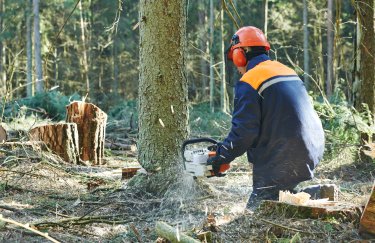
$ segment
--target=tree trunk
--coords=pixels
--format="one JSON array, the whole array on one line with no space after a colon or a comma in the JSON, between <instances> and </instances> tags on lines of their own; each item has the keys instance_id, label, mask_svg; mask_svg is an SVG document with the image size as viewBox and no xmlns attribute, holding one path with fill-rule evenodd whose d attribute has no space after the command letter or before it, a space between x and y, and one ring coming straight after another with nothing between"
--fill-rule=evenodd
<instances>
[{"instance_id":1,"label":"tree trunk","mask_svg":"<svg viewBox=\"0 0 375 243\"><path fill-rule=\"evenodd\" d=\"M87 52L86 45L85 28L83 15L82 4L80 0L79 2L80 20L81 33L82 47L83 61L82 59L83 71L83 77L86 83L86 93L88 94L90 91L89 75L88 70L88 65Z\"/></svg>"},{"instance_id":2,"label":"tree trunk","mask_svg":"<svg viewBox=\"0 0 375 243\"><path fill-rule=\"evenodd\" d=\"M199 25L203 27L204 27L204 31L201 31L201 33L199 43L200 50L202 51L202 55L200 59L200 63L201 81L202 86L201 84L200 100L202 101L206 100L207 78L208 74L207 69L207 60L205 56L207 52L208 47L207 42L206 32L207 30L205 26L206 26L206 20L207 18L204 0L201 4L203 4L203 9L200 9L198 15L199 20Z\"/></svg>"},{"instance_id":3,"label":"tree trunk","mask_svg":"<svg viewBox=\"0 0 375 243\"><path fill-rule=\"evenodd\" d=\"M104 154L105 132L106 123L107 119L107 115L101 109L96 106L92 104L78 101L80 102L73 102L67 106L67 116L66 121L76 123L78 129L79 141L80 157L82 161L89 161L91 165L100 165L104 164L103 160Z\"/></svg>"},{"instance_id":4,"label":"tree trunk","mask_svg":"<svg viewBox=\"0 0 375 243\"><path fill-rule=\"evenodd\" d=\"M326 80L326 93L328 98L331 97L332 93L332 86L333 80L332 80L334 76L333 73L333 36L334 32L333 23L333 1L335 0L328 0L327 17L327 63L326 68L327 66L326 75L327 73Z\"/></svg>"},{"instance_id":5,"label":"tree trunk","mask_svg":"<svg viewBox=\"0 0 375 243\"><path fill-rule=\"evenodd\" d=\"M310 63L309 58L309 39L308 20L308 5L307 0L303 0L303 31L304 29L303 35L304 41L303 45L304 49L304 83L306 87L306 89L309 89L310 88L309 79L310 72L309 67Z\"/></svg>"},{"instance_id":6,"label":"tree trunk","mask_svg":"<svg viewBox=\"0 0 375 243\"><path fill-rule=\"evenodd\" d=\"M4 73L6 72L5 65L5 53L3 52L4 42L5 41L0 41L0 97L5 97L6 93L6 79ZM4 9L4 5L5 0L0 0L0 32L1 34L4 30L3 27ZM1 98L0 100L2 102L3 102Z\"/></svg>"},{"instance_id":7,"label":"tree trunk","mask_svg":"<svg viewBox=\"0 0 375 243\"><path fill-rule=\"evenodd\" d=\"M114 33L113 40L113 58L113 83L112 85L114 97L112 98L118 98L119 92L118 87L119 89L119 69L118 64L119 66L118 49L118 40L117 33Z\"/></svg>"},{"instance_id":8,"label":"tree trunk","mask_svg":"<svg viewBox=\"0 0 375 243\"><path fill-rule=\"evenodd\" d=\"M31 97L33 93L32 90L33 85L32 78L32 26L31 21L32 15L31 8L32 4L32 0L27 0L29 1L26 1L27 6L26 17L26 39L27 59L27 65L26 77L27 75L26 84L26 89L27 97Z\"/></svg>"},{"instance_id":9,"label":"tree trunk","mask_svg":"<svg viewBox=\"0 0 375 243\"><path fill-rule=\"evenodd\" d=\"M264 5L264 33L267 38L268 27L267 29L268 25L268 0L265 0L263 1Z\"/></svg>"},{"instance_id":10,"label":"tree trunk","mask_svg":"<svg viewBox=\"0 0 375 243\"><path fill-rule=\"evenodd\" d=\"M188 111L187 106L187 82L185 74L185 58L186 6L186 1L155 1L140 0L140 63L139 98L139 162L147 172L154 174L161 179L154 182L152 192L160 192L169 185L165 181L181 174L182 163L179 159L181 155L181 145L187 134Z\"/></svg>"},{"instance_id":11,"label":"tree trunk","mask_svg":"<svg viewBox=\"0 0 375 243\"><path fill-rule=\"evenodd\" d=\"M210 0L210 41L209 46L210 60L210 106L211 112L214 112L214 91L215 87L214 72L214 66L213 68L214 62L213 44L214 36L214 9L213 0Z\"/></svg>"},{"instance_id":12,"label":"tree trunk","mask_svg":"<svg viewBox=\"0 0 375 243\"><path fill-rule=\"evenodd\" d=\"M36 77L36 81L35 85L37 94L38 93L40 93L44 91L44 83L42 69L41 48L40 31L39 10L39 0L33 0L33 4L34 24L34 53L35 61Z\"/></svg>"},{"instance_id":13,"label":"tree trunk","mask_svg":"<svg viewBox=\"0 0 375 243\"><path fill-rule=\"evenodd\" d=\"M360 43L358 43L360 54L359 73L360 85L358 101L356 103L357 108L362 111L362 103L367 104L371 113L371 114L375 114L375 56L374 57L375 49L374 19L374 0L355 0L356 8L359 22L360 34Z\"/></svg>"},{"instance_id":14,"label":"tree trunk","mask_svg":"<svg viewBox=\"0 0 375 243\"><path fill-rule=\"evenodd\" d=\"M226 83L226 65L225 58L226 60L225 52L225 48L224 29L224 7L222 7L220 12L221 18L221 23L220 21L221 27L221 33L220 31L221 37L221 57L222 61L221 70L221 92L220 96L221 106L221 111L224 112L228 112L228 99Z\"/></svg>"},{"instance_id":15,"label":"tree trunk","mask_svg":"<svg viewBox=\"0 0 375 243\"><path fill-rule=\"evenodd\" d=\"M77 127L76 123L64 123L62 124L55 124L40 126L34 128L30 130L29 135L31 141L43 141L49 149L66 161L75 164L79 162L78 134Z\"/></svg>"}]
</instances>

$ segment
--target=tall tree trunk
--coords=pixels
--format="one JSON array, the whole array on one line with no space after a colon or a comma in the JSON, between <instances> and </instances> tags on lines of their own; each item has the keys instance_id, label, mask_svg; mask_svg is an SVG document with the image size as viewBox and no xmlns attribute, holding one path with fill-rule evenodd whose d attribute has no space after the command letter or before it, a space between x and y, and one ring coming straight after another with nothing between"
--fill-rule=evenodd
<instances>
[{"instance_id":1,"label":"tall tree trunk","mask_svg":"<svg viewBox=\"0 0 375 243\"><path fill-rule=\"evenodd\" d=\"M39 93L44 91L44 83L42 69L41 49L40 30L39 9L39 0L33 0L33 4L34 24L34 55L35 59L36 79L36 83L35 85L36 89L36 93Z\"/></svg>"},{"instance_id":2,"label":"tall tree trunk","mask_svg":"<svg viewBox=\"0 0 375 243\"><path fill-rule=\"evenodd\" d=\"M164 191L182 172L181 154L180 147L187 134L188 111L187 106L187 82L185 74L185 63L186 5L185 1L155 1L140 0L140 61L139 100L139 161L145 170L153 175L155 179L148 189L155 193Z\"/></svg>"},{"instance_id":3,"label":"tall tree trunk","mask_svg":"<svg viewBox=\"0 0 375 243\"><path fill-rule=\"evenodd\" d=\"M32 14L31 10L32 4L32 0L29 0L25 3L27 4L26 19L26 36L27 66L26 77L27 75L26 83L26 89L27 97L31 97L33 95L32 68L32 21L31 23Z\"/></svg>"},{"instance_id":4,"label":"tall tree trunk","mask_svg":"<svg viewBox=\"0 0 375 243\"><path fill-rule=\"evenodd\" d=\"M0 41L0 97L5 97L6 93L6 77L5 58L5 43L2 39L2 41ZM5 7L5 0L0 0L0 14L1 12L0 19L0 32L2 33L4 30L3 26Z\"/></svg>"},{"instance_id":5,"label":"tall tree trunk","mask_svg":"<svg viewBox=\"0 0 375 243\"><path fill-rule=\"evenodd\" d=\"M359 72L360 85L358 101L356 103L357 108L362 109L361 104L364 103L368 105L370 111L374 116L375 112L375 59L374 55L375 51L375 45L374 22L374 0L355 0L357 14L358 16L360 31L360 43L358 43L360 55Z\"/></svg>"},{"instance_id":6,"label":"tall tree trunk","mask_svg":"<svg viewBox=\"0 0 375 243\"><path fill-rule=\"evenodd\" d=\"M221 72L221 92L220 96L221 106L221 111L224 112L228 112L228 99L226 83L226 66L225 58L226 60L225 53L225 49L224 30L224 7L222 6L220 14L221 16L221 42L221 55L222 59Z\"/></svg>"},{"instance_id":7,"label":"tall tree trunk","mask_svg":"<svg viewBox=\"0 0 375 243\"><path fill-rule=\"evenodd\" d=\"M118 91L119 85L119 71L118 64L119 66L118 49L118 40L117 33L114 33L113 42L113 79L113 83L112 87L113 87L114 98L117 98L119 93Z\"/></svg>"},{"instance_id":8,"label":"tall tree trunk","mask_svg":"<svg viewBox=\"0 0 375 243\"><path fill-rule=\"evenodd\" d=\"M267 29L268 23L268 0L264 0L263 2L264 4L264 33L267 38L268 27Z\"/></svg>"},{"instance_id":9,"label":"tall tree trunk","mask_svg":"<svg viewBox=\"0 0 375 243\"><path fill-rule=\"evenodd\" d=\"M327 17L327 63L326 68L327 66L326 75L327 73L326 80L326 92L328 98L332 95L332 84L334 75L333 74L333 36L334 32L333 23L333 1L335 0L328 0Z\"/></svg>"},{"instance_id":10,"label":"tall tree trunk","mask_svg":"<svg viewBox=\"0 0 375 243\"><path fill-rule=\"evenodd\" d=\"M83 1L79 1L80 20L81 33L82 47L83 61L82 59L83 71L83 77L86 83L86 93L88 94L90 91L89 75L88 70L88 66L87 51L86 46L85 27L83 15L82 5L81 2Z\"/></svg>"},{"instance_id":11,"label":"tall tree trunk","mask_svg":"<svg viewBox=\"0 0 375 243\"><path fill-rule=\"evenodd\" d=\"M204 56L204 54L206 54L207 47L206 26L207 15L206 14L205 6L203 6L199 11L198 16L199 26L201 26L205 29L201 33L199 43L199 47L202 52L202 57L200 58L200 62L201 82L202 86L201 84L200 100L202 101L206 99L207 79L207 60ZM203 0L201 4L205 4Z\"/></svg>"},{"instance_id":12,"label":"tall tree trunk","mask_svg":"<svg viewBox=\"0 0 375 243\"><path fill-rule=\"evenodd\" d=\"M308 89L310 88L309 80L310 70L309 65L310 67L309 58L310 60L309 53L309 38L308 19L308 5L307 0L303 0L303 36L304 40L303 44L304 50L304 82L307 90Z\"/></svg>"},{"instance_id":13,"label":"tall tree trunk","mask_svg":"<svg viewBox=\"0 0 375 243\"><path fill-rule=\"evenodd\" d=\"M210 46L209 50L210 54L210 108L211 112L214 112L214 90L215 86L214 73L214 66L213 68L214 62L213 44L214 36L214 9L213 0L210 0L210 41L209 46Z\"/></svg>"}]
</instances>

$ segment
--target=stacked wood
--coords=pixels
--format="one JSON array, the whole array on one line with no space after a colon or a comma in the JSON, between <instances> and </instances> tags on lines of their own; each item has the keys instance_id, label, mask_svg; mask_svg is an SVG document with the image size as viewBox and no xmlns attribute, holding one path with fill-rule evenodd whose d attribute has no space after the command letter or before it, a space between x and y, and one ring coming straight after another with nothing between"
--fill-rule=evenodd
<instances>
[{"instance_id":1,"label":"stacked wood","mask_svg":"<svg viewBox=\"0 0 375 243\"><path fill-rule=\"evenodd\" d=\"M105 131L107 119L107 114L95 105L88 103L79 101L73 102L67 106L67 116L66 121L69 122L76 123L78 128L79 142L80 156L81 160L85 162L87 161L92 165L100 165L104 164L103 158L104 156Z\"/></svg>"},{"instance_id":2,"label":"stacked wood","mask_svg":"<svg viewBox=\"0 0 375 243\"><path fill-rule=\"evenodd\" d=\"M5 129L0 125L0 143L5 143L3 142L7 141L7 134Z\"/></svg>"},{"instance_id":3,"label":"stacked wood","mask_svg":"<svg viewBox=\"0 0 375 243\"><path fill-rule=\"evenodd\" d=\"M78 134L77 125L74 123L62 123L60 124L52 124L39 126L34 128L30 130L29 135L31 141L40 141L44 142L49 149L66 161L76 164L79 160L78 138Z\"/></svg>"},{"instance_id":4,"label":"stacked wood","mask_svg":"<svg viewBox=\"0 0 375 243\"><path fill-rule=\"evenodd\" d=\"M294 218L311 218L316 219L335 218L340 220L343 222L351 222L355 221L358 222L361 216L362 210L360 206L344 202L323 201L315 200L311 200L317 202L313 203L310 203L306 205L300 205L283 202L266 200L261 203L259 210L260 209L264 214L276 216L277 215Z\"/></svg>"},{"instance_id":5,"label":"stacked wood","mask_svg":"<svg viewBox=\"0 0 375 243\"><path fill-rule=\"evenodd\" d=\"M370 197L366 205L360 221L360 226L359 230L361 234L366 235L367 235L371 238L375 238L375 180L374 183Z\"/></svg>"}]
</instances>

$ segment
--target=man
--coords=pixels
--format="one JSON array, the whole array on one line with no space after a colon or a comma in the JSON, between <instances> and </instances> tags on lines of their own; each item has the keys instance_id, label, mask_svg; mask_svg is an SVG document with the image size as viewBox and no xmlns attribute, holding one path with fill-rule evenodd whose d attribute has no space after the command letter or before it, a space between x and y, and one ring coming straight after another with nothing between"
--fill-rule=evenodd
<instances>
[{"instance_id":1,"label":"man","mask_svg":"<svg viewBox=\"0 0 375 243\"><path fill-rule=\"evenodd\" d=\"M276 61L271 61L268 55L270 46L261 30L251 26L246 26L238 30L232 38L226 57L235 64L239 72L243 75L235 87L234 107L231 130L225 140L217 145L217 155L210 160L213 164L214 169L231 162L237 157L247 152L248 159L253 165L253 190L246 207L255 208L262 199L277 200L279 190L293 190L299 183L313 178L313 171L324 153L324 134L321 123L313 107L303 83L295 72L286 66Z\"/></svg>"}]
</instances>

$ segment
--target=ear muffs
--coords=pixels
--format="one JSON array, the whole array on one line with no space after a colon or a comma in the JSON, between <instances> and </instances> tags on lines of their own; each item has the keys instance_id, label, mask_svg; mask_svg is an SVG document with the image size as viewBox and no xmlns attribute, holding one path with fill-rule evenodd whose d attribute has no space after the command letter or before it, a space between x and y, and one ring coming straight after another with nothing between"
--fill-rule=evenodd
<instances>
[{"instance_id":1,"label":"ear muffs","mask_svg":"<svg viewBox=\"0 0 375 243\"><path fill-rule=\"evenodd\" d=\"M246 66L247 62L247 60L245 52L242 48L237 48L233 50L232 59L233 57L233 63L238 67L242 67Z\"/></svg>"}]
</instances>

